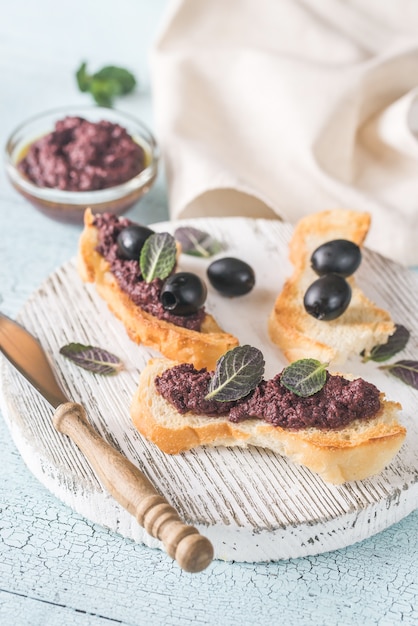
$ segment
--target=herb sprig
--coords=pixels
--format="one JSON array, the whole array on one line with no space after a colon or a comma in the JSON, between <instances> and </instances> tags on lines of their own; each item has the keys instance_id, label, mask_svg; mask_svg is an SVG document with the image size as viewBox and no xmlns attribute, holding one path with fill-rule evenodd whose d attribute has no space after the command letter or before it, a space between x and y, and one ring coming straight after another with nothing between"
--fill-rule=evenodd
<instances>
[{"instance_id":1,"label":"herb sprig","mask_svg":"<svg viewBox=\"0 0 418 626\"><path fill-rule=\"evenodd\" d=\"M147 238L142 248L140 255L140 267L143 278L146 282L150 282L156 278L164 279L170 274L174 267L176 262L177 248L174 237L168 233L154 233Z\"/></svg>"},{"instance_id":2,"label":"herb sprig","mask_svg":"<svg viewBox=\"0 0 418 626\"><path fill-rule=\"evenodd\" d=\"M58 352L80 367L96 374L107 375L113 375L123 368L123 364L119 358L110 352L102 348L73 342L64 346Z\"/></svg>"},{"instance_id":3,"label":"herb sprig","mask_svg":"<svg viewBox=\"0 0 418 626\"><path fill-rule=\"evenodd\" d=\"M394 332L389 338L386 344L374 346L367 357L363 354L363 362L371 361L380 362L386 361L405 348L410 338L410 332L402 325L396 323ZM403 359L390 364L380 366L379 369L387 372L413 388L418 390L418 360Z\"/></svg>"},{"instance_id":4,"label":"herb sprig","mask_svg":"<svg viewBox=\"0 0 418 626\"><path fill-rule=\"evenodd\" d=\"M207 233L196 228L195 227L178 227L175 231L174 235L176 240L181 244L182 252L189 255L207 258L212 256L222 250L222 244L217 240Z\"/></svg>"},{"instance_id":5,"label":"herb sprig","mask_svg":"<svg viewBox=\"0 0 418 626\"><path fill-rule=\"evenodd\" d=\"M388 339L387 343L375 346L371 350L369 355L362 354L364 363L371 360L375 362L381 362L386 361L405 348L410 338L410 333L403 325L397 324L395 326L395 331Z\"/></svg>"},{"instance_id":6,"label":"herb sprig","mask_svg":"<svg viewBox=\"0 0 418 626\"><path fill-rule=\"evenodd\" d=\"M401 360L391 364L385 365L380 367L379 369L387 371L392 375L399 379L406 384L413 387L413 388L418 389L418 361L408 360Z\"/></svg>"},{"instance_id":7,"label":"herb sprig","mask_svg":"<svg viewBox=\"0 0 418 626\"><path fill-rule=\"evenodd\" d=\"M285 387L297 395L303 397L308 397L315 394L322 389L326 382L326 369L329 363L322 363L316 359L306 358L295 361L284 369L280 378L280 383Z\"/></svg>"},{"instance_id":8,"label":"herb sprig","mask_svg":"<svg viewBox=\"0 0 418 626\"><path fill-rule=\"evenodd\" d=\"M106 66L91 75L87 70L87 63L83 62L78 69L76 73L76 78L79 89L83 92L89 92L98 105L108 107L112 107L115 98L129 93L133 91L137 83L134 75L127 69L115 66Z\"/></svg>"},{"instance_id":9,"label":"herb sprig","mask_svg":"<svg viewBox=\"0 0 418 626\"><path fill-rule=\"evenodd\" d=\"M212 399L222 402L234 401L242 398L248 395L261 381L263 377L265 365L263 354L259 349L248 345L242 345L234 348L228 351L222 356L218 360L214 374L210 382L208 394L204 398L208 400Z\"/></svg>"}]
</instances>

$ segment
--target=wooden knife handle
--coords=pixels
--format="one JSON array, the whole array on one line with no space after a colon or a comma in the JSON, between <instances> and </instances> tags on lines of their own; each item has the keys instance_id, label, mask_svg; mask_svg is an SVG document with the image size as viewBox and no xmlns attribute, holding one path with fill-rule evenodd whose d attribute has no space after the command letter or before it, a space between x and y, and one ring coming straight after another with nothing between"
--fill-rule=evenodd
<instances>
[{"instance_id":1,"label":"wooden knife handle","mask_svg":"<svg viewBox=\"0 0 418 626\"><path fill-rule=\"evenodd\" d=\"M69 402L59 406L53 417L53 423L56 430L68 436L84 454L107 490L124 508L136 518L138 522L148 533L162 542L169 556L176 560L182 569L190 573L200 572L208 566L213 558L213 546L207 538L199 534L197 529L182 522L178 514L165 498L159 494L144 474L132 463L104 440L93 428L87 419L85 410L80 404Z\"/></svg>"}]
</instances>

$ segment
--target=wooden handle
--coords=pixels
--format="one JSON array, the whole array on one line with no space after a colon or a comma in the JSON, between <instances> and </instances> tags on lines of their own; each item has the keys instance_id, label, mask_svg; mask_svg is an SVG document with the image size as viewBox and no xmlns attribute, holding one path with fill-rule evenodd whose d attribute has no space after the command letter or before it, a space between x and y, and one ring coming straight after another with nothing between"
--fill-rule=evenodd
<instances>
[{"instance_id":1,"label":"wooden handle","mask_svg":"<svg viewBox=\"0 0 418 626\"><path fill-rule=\"evenodd\" d=\"M213 559L213 547L208 539L199 534L197 529L182 522L174 508L159 494L151 483L137 467L111 446L92 428L87 419L85 410L80 404L69 402L59 406L52 419L56 430L68 436L84 454L108 491L125 509L135 517L140 525L152 536L162 541L167 552L185 571L193 573L203 571Z\"/></svg>"}]
</instances>

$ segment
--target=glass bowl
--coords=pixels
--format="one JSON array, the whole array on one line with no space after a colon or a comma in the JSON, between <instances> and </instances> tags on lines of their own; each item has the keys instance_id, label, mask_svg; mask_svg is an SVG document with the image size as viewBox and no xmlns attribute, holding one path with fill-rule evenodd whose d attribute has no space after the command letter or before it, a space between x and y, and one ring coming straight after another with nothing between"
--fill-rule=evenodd
<instances>
[{"instance_id":1,"label":"glass bowl","mask_svg":"<svg viewBox=\"0 0 418 626\"><path fill-rule=\"evenodd\" d=\"M6 172L13 187L38 209L49 217L63 222L82 223L85 209L89 206L94 214L108 212L119 215L126 211L151 189L158 172L159 150L155 139L150 131L142 122L130 115L113 109L95 106L85 107L70 107L58 109L43 113L31 118L16 128L7 141L5 152L5 162ZM111 187L93 191L67 191L54 188L38 186L32 182L18 169L17 165L33 142L52 131L56 122L68 116L77 116L93 122L104 120L116 123L125 128L128 133L145 151L145 168L127 182Z\"/></svg>"}]
</instances>

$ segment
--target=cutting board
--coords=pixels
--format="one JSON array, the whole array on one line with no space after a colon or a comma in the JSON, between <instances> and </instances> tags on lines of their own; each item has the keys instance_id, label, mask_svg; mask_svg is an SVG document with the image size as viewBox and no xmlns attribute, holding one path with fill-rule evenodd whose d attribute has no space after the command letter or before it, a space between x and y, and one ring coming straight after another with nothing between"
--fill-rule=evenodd
<instances>
[{"instance_id":1,"label":"cutting board","mask_svg":"<svg viewBox=\"0 0 418 626\"><path fill-rule=\"evenodd\" d=\"M360 358L351 359L343 369L373 382L390 398L403 404L401 419L408 431L406 441L397 457L379 476L339 486L327 484L314 473L264 449L201 448L174 456L167 455L139 435L130 422L129 407L142 367L157 352L133 343L96 293L93 285L84 285L77 275L75 261L71 260L52 274L30 298L19 315L19 321L40 340L50 357L61 385L70 398L83 404L93 425L105 439L138 466L188 523L194 525L213 542L216 558L231 561L259 562L318 554L351 545L381 531L406 516L418 506L418 392L379 369L377 363L362 364ZM85 517L135 541L159 548L159 542L151 537L104 490L87 462L72 442L54 431L51 421L52 409L3 358L1 366L2 403L6 420L14 440L29 469L58 498ZM236 256L248 262L256 272L256 286L250 294L235 298L223 298L209 286L207 308L225 330L236 335L241 343L261 347L266 361L266 377L271 377L287 365L278 348L268 340L267 320L277 295L291 270L287 254L292 227L279 221L237 218L201 219L154 224L156 230L173 232L178 225L191 225L206 231L221 241L224 249L218 256ZM412 333L408 346L399 358L418 359L417 322L418 300L418 279L412 272L366 249L357 276L358 283L370 298L390 311L395 321L404 324ZM112 377L101 377L81 369L59 354L59 348L72 341L103 347L118 355L124 363L124 370ZM204 279L210 260L182 254L179 268L196 272Z\"/></svg>"}]
</instances>

